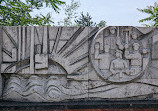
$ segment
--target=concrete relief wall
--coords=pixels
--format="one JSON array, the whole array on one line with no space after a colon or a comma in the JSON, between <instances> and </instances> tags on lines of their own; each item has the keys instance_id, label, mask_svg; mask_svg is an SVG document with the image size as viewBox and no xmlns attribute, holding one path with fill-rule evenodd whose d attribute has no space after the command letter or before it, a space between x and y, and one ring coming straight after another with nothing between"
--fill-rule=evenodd
<instances>
[{"instance_id":1,"label":"concrete relief wall","mask_svg":"<svg viewBox=\"0 0 158 111\"><path fill-rule=\"evenodd\" d=\"M92 27L54 27L42 26L36 27L32 26L24 27L19 26L17 27L9 27L0 27L0 59L1 65L0 88L0 95L3 100L19 101L24 102L56 102L66 100L93 99L91 100L110 99L117 99L121 100L136 99L158 99L158 29L154 28L123 26L110 26L102 28Z\"/></svg>"}]
</instances>

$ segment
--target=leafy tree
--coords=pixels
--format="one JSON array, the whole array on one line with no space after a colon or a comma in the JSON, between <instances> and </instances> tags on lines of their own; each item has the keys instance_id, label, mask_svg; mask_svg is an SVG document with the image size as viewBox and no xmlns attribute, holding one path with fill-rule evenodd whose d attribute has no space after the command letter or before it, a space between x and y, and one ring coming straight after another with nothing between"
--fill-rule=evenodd
<instances>
[{"instance_id":1,"label":"leafy tree","mask_svg":"<svg viewBox=\"0 0 158 111\"><path fill-rule=\"evenodd\" d=\"M144 24L144 25L149 26L154 26L154 27L158 26L158 5L155 1L154 6L147 6L147 8L143 9L138 9L139 11L150 15L149 17L139 20L139 22L151 21L151 25Z\"/></svg>"},{"instance_id":2,"label":"leafy tree","mask_svg":"<svg viewBox=\"0 0 158 111\"><path fill-rule=\"evenodd\" d=\"M80 2L72 0L71 0L71 4L70 5L66 4L65 3L64 9L65 15L66 17L62 20L58 22L58 25L65 26L72 26L73 24L72 20L76 18L77 18L77 14L76 10L80 7Z\"/></svg>"},{"instance_id":3,"label":"leafy tree","mask_svg":"<svg viewBox=\"0 0 158 111\"><path fill-rule=\"evenodd\" d=\"M41 14L34 17L32 17L30 13L33 12L34 9L38 9L38 10L45 6L48 7L52 7L54 11L58 13L59 11L59 6L63 4L65 4L66 3L59 0L24 0L0 0L0 25L16 26L21 25L25 26L30 25L51 25L49 24L54 22L51 20L51 16L49 12L46 16L45 16Z\"/></svg>"},{"instance_id":4,"label":"leafy tree","mask_svg":"<svg viewBox=\"0 0 158 111\"><path fill-rule=\"evenodd\" d=\"M102 27L106 26L106 21L102 20L97 24L97 27Z\"/></svg>"},{"instance_id":5,"label":"leafy tree","mask_svg":"<svg viewBox=\"0 0 158 111\"><path fill-rule=\"evenodd\" d=\"M79 18L75 20L75 23L80 26L96 26L96 23L92 21L92 18L88 12L87 13L86 15L82 14L84 13L82 12L80 17Z\"/></svg>"}]
</instances>

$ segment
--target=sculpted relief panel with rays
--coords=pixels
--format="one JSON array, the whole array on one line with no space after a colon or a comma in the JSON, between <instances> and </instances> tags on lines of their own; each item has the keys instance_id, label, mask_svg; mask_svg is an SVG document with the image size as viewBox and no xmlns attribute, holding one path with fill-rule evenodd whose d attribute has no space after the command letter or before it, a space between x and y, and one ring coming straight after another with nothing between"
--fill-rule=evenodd
<instances>
[{"instance_id":1,"label":"sculpted relief panel with rays","mask_svg":"<svg viewBox=\"0 0 158 111\"><path fill-rule=\"evenodd\" d=\"M92 100L109 99L119 99L123 100L130 99L144 99L152 94L152 99L158 99L158 73L158 29L154 28L150 28L126 26L110 26L101 28L93 27L54 27L42 26L36 27L32 26L24 27L19 26L17 27L6 27L0 27L0 47L1 51L0 56L1 68L0 85L1 97L4 100L8 100L26 102L28 101L33 102L55 102L67 100L78 100L83 99L88 100L90 97Z\"/></svg>"}]
</instances>

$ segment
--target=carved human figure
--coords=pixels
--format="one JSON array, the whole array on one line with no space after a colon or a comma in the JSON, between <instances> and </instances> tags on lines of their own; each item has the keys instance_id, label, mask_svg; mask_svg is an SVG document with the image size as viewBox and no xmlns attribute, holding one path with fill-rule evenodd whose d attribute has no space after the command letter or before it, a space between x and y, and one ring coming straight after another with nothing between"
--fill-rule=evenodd
<instances>
[{"instance_id":1,"label":"carved human figure","mask_svg":"<svg viewBox=\"0 0 158 111\"><path fill-rule=\"evenodd\" d=\"M119 35L119 28L118 26L117 34L116 45L117 45L119 50L123 50L124 48L124 46L121 39Z\"/></svg>"},{"instance_id":2,"label":"carved human figure","mask_svg":"<svg viewBox=\"0 0 158 111\"><path fill-rule=\"evenodd\" d=\"M117 50L116 52L116 56L117 58L112 61L110 67L110 71L111 71L113 75L117 75L118 73L119 77L119 78L123 78L124 74L126 74L127 76L128 72L128 66L126 61L122 59L122 51L121 50Z\"/></svg>"},{"instance_id":3,"label":"carved human figure","mask_svg":"<svg viewBox=\"0 0 158 111\"><path fill-rule=\"evenodd\" d=\"M139 49L140 45L138 43L134 43L133 46L133 52L131 53L129 52L128 47L129 46L124 47L126 48L125 51L125 58L131 60L131 61L130 64L131 62L130 67L131 65L130 71L130 75L134 75L138 74L141 70L142 64L142 56L139 51Z\"/></svg>"},{"instance_id":4,"label":"carved human figure","mask_svg":"<svg viewBox=\"0 0 158 111\"><path fill-rule=\"evenodd\" d=\"M95 46L95 59L99 59L99 66L101 70L109 70L110 62L110 55L109 51L110 47L109 45L105 45L104 48L104 53L99 54L101 53L99 53L100 48L100 44L98 43L96 43Z\"/></svg>"},{"instance_id":5,"label":"carved human figure","mask_svg":"<svg viewBox=\"0 0 158 111\"><path fill-rule=\"evenodd\" d=\"M119 33L117 34L117 41L116 43L118 47L118 49L123 50L126 47L126 45L133 44L133 43L137 42L137 39L139 36L138 36L137 32L133 32L131 33L131 39L129 34L129 31L125 31L125 43L122 42L121 38L120 38ZM130 40L130 43L129 43L129 40ZM119 31L118 31L119 32Z\"/></svg>"},{"instance_id":6,"label":"carved human figure","mask_svg":"<svg viewBox=\"0 0 158 111\"><path fill-rule=\"evenodd\" d=\"M137 41L138 36L139 37L138 33L134 31L134 32L131 33L131 37L130 44L136 43Z\"/></svg>"},{"instance_id":7,"label":"carved human figure","mask_svg":"<svg viewBox=\"0 0 158 111\"><path fill-rule=\"evenodd\" d=\"M138 38L138 34L136 32L132 32L131 35L132 39L136 40Z\"/></svg>"},{"instance_id":8,"label":"carved human figure","mask_svg":"<svg viewBox=\"0 0 158 111\"><path fill-rule=\"evenodd\" d=\"M111 28L110 26L110 30L109 28L111 36L113 35L113 37L116 32L116 27L112 26Z\"/></svg>"},{"instance_id":9,"label":"carved human figure","mask_svg":"<svg viewBox=\"0 0 158 111\"><path fill-rule=\"evenodd\" d=\"M109 45L111 47L109 48L115 50L116 46L116 27L113 26L109 28L109 35L108 36L104 38L104 43Z\"/></svg>"}]
</instances>

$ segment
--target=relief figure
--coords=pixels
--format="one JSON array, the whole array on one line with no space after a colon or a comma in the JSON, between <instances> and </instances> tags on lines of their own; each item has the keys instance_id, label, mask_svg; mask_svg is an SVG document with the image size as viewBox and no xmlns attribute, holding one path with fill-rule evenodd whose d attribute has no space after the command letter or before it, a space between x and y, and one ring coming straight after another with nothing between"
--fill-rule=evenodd
<instances>
[{"instance_id":1,"label":"relief figure","mask_svg":"<svg viewBox=\"0 0 158 111\"><path fill-rule=\"evenodd\" d=\"M139 51L139 46L141 46L137 43L134 43L133 46L133 52L131 53L129 52L128 47L129 46L126 46L125 53L125 58L129 60L130 60L130 67L131 65L130 70L130 75L134 75L138 74L141 70L142 64L142 56Z\"/></svg>"},{"instance_id":2,"label":"relief figure","mask_svg":"<svg viewBox=\"0 0 158 111\"><path fill-rule=\"evenodd\" d=\"M117 50L116 52L116 56L117 58L112 61L110 66L110 70L114 76L117 76L118 74L119 78L123 78L124 73L125 74L128 74L128 66L126 61L122 59L122 51L121 50Z\"/></svg>"},{"instance_id":3,"label":"relief figure","mask_svg":"<svg viewBox=\"0 0 158 111\"><path fill-rule=\"evenodd\" d=\"M101 70L109 70L110 62L110 55L109 51L110 47L109 45L105 45L104 48L104 53L99 54L101 53L99 53L100 48L100 44L98 43L96 43L95 46L95 59L99 59L99 66Z\"/></svg>"}]
</instances>

